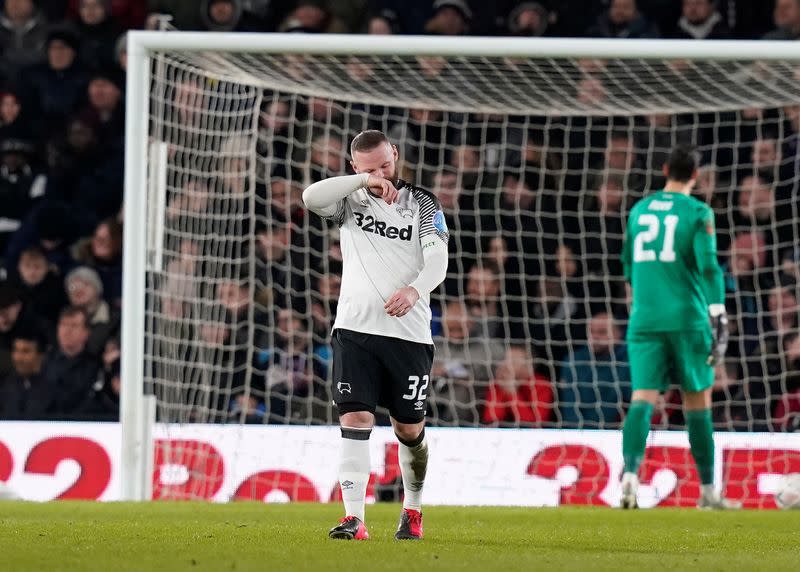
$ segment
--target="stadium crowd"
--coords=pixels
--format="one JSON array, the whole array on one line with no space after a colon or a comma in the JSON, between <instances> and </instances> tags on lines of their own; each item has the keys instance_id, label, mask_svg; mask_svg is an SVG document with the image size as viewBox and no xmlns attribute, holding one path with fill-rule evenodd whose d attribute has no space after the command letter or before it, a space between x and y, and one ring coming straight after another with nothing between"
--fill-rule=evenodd
<instances>
[{"instance_id":1,"label":"stadium crowd","mask_svg":"<svg viewBox=\"0 0 800 572\"><path fill-rule=\"evenodd\" d=\"M403 179L433 190L442 204L452 236L450 276L435 300L434 332L437 346L431 384L430 423L440 425L617 428L630 393L624 333L627 295L619 259L626 211L641 194L660 185L659 166L672 143L691 140L704 152L696 196L714 206L733 334L727 361L717 369L713 412L718 430L794 430L800 428L800 380L798 200L800 107L622 118L483 117L436 110L395 110L268 92L261 107L256 189L228 158L222 179L185 177L167 199L166 231L191 228L194 238L176 242L153 297L161 352L191 365L159 373L186 406L179 421L331 423L328 341L341 279L336 229L304 210L300 196L305 184L346 172L348 139L361 128L383 128L400 147ZM4 0L0 20L0 254L0 419L116 419L119 405L123 153L126 29L154 28L165 13L177 29L267 32L620 37L800 39L800 1L620 0L505 1L409 0ZM212 285L213 312L198 326L188 305L207 266L198 261L217 248L207 212L242 213L243 195L256 193L255 227L237 226L237 234L254 234L255 251L237 255L254 262ZM177 146L193 135L186 126L213 106L195 80L175 81L170 106L180 119L167 136ZM607 97L602 72L588 70L575 95L580 100ZM669 391L656 415L663 428L683 423L678 393ZM197 406L205 370L221 369L203 407ZM436 59L419 62L434 76Z\"/></svg>"}]
</instances>

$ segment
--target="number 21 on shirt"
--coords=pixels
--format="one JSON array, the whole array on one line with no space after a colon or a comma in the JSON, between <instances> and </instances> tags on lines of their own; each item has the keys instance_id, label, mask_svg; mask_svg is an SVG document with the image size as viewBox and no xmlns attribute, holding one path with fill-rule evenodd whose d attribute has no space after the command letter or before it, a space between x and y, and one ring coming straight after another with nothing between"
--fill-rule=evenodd
<instances>
[{"instance_id":1,"label":"number 21 on shirt","mask_svg":"<svg viewBox=\"0 0 800 572\"><path fill-rule=\"evenodd\" d=\"M648 262L657 260L668 263L676 261L676 254L674 249L676 229L679 221L679 216L670 214L664 217L663 226L664 237L661 250L656 256L656 251L646 247L657 239L662 231L662 226L658 217L653 214L641 214L636 221L638 225L646 228L635 236L633 258L634 262Z\"/></svg>"}]
</instances>

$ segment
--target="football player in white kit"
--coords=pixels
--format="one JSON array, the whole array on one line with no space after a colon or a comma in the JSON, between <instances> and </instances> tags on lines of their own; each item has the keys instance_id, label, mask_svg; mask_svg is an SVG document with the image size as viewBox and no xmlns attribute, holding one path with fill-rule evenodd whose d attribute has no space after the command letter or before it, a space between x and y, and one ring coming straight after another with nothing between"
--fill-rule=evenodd
<instances>
[{"instance_id":1,"label":"football player in white kit","mask_svg":"<svg viewBox=\"0 0 800 572\"><path fill-rule=\"evenodd\" d=\"M434 350L431 333L430 293L444 280L447 270L449 233L438 201L433 194L397 179L398 152L383 132L370 129L355 136L350 149L355 175L333 177L311 184L302 195L308 209L339 224L343 271L337 315L333 327L333 398L339 410L342 442L339 478L346 516L328 534L333 539L368 539L364 518L366 490L370 474L369 440L377 404L388 408L399 445L399 459L404 489L403 509L395 539L421 539L423 535L421 497L429 457L424 429L427 395Z\"/></svg>"}]
</instances>

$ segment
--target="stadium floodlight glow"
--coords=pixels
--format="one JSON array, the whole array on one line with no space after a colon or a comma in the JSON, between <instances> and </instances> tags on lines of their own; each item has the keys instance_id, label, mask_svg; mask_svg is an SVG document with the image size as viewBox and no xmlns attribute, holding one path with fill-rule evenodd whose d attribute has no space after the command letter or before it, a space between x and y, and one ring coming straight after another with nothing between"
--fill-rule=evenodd
<instances>
[{"instance_id":1,"label":"stadium floodlight glow","mask_svg":"<svg viewBox=\"0 0 800 572\"><path fill-rule=\"evenodd\" d=\"M572 301L583 313L574 325L586 329L586 314L601 307L611 312L625 300L604 270L615 255L608 246L621 237L615 230L584 226L585 197L563 181L571 176L580 190L617 180L628 194L658 184L659 157L680 138L697 143L706 158L721 165L718 179L772 168L771 178L783 186L795 184L783 174L788 157L766 168L714 138L726 129L737 134L744 130L783 141L799 102L800 43L784 42L486 38L169 32L132 31L128 35L121 405L123 499L149 499L150 424L154 416L145 395L155 395L158 420L172 423L234 421L243 423L247 414L229 404L268 400L280 382L258 370L276 337L276 326L259 323L266 301L247 305L235 324L227 323L231 304L219 290L234 298L236 285L300 299L304 319L312 320L318 293L296 290L259 275L257 232L270 224L269 209L254 188L269 178L277 157L265 156L261 147L280 141L287 151L283 159L307 184L319 144L329 151L334 140L343 139L336 158L344 171L347 139L364 124L387 129L398 144L412 181L429 186L448 161L460 187L502 195L503 176L487 174L513 159L528 174L550 159L558 183L536 179L538 201L554 199L565 214L576 219L580 233L570 233L560 220L552 220L562 238L583 249L592 240L597 251L578 262L595 266L576 279L588 291L586 300ZM520 342L537 346L536 321L548 332L563 320L555 315L530 313L527 302L539 297L538 284L509 266L501 277L517 289L498 301L502 311L524 307L511 327ZM334 239L303 226L301 244L289 245L309 279L319 279L327 270L324 251ZM630 173L612 173L600 164L607 138L619 130L644 148ZM487 395L472 388L460 398L439 388L434 406L476 419ZM470 239L478 251L451 264L452 281L462 284L472 260L482 259L488 232L479 228L452 235L457 248ZM558 265L556 249L545 248L544 238L523 228L509 243L512 261L522 255L527 237L539 247L529 253L542 268ZM318 105L292 122L288 138L261 124L266 109L285 104L291 112ZM521 225L520 213L476 199L461 212L492 224L509 217ZM330 418L329 401L317 395L281 418L288 423L313 422L319 409ZM401 126L420 120L419 109L437 113L426 128L443 136L414 158L420 134ZM799 238L773 222L762 227L775 235L763 248L776 258ZM482 166L471 173L455 159L463 147L477 149ZM548 339L538 358L555 383L560 375ZM580 345L567 326L563 346L571 350ZM778 208L793 209L797 206L777 196ZM777 109L774 114L744 113L750 109ZM463 284L446 301L465 297ZM525 138L534 131L543 135L534 142ZM758 300L756 309L761 316L768 307ZM630 181L631 173L642 182L641 189ZM646 118L668 115L667 123ZM721 214L734 224L732 210ZM769 293L758 285L760 301ZM320 340L309 330L309 343ZM565 288L569 279L555 276ZM560 423L561 411L550 421Z\"/></svg>"}]
</instances>

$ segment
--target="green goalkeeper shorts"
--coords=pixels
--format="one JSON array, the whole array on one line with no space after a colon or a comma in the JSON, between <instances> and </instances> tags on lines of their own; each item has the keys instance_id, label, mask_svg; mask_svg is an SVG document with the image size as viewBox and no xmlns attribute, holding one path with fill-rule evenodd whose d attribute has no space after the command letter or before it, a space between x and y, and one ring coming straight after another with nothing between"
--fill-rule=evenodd
<instances>
[{"instance_id":1,"label":"green goalkeeper shorts","mask_svg":"<svg viewBox=\"0 0 800 572\"><path fill-rule=\"evenodd\" d=\"M657 390L664 393L672 383L677 384L686 392L697 392L706 390L713 385L714 377L713 367L707 363L712 343L712 337L710 331L687 331L683 332L663 332L629 333L627 341L632 385L632 390Z\"/></svg>"}]
</instances>

